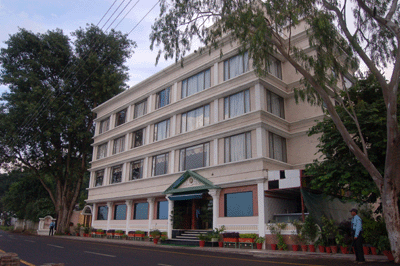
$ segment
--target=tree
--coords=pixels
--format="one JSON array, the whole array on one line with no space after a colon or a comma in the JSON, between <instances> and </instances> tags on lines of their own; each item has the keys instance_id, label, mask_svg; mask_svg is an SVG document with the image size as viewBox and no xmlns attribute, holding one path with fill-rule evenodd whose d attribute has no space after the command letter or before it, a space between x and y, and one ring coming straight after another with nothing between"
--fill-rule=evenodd
<instances>
[{"instance_id":1,"label":"tree","mask_svg":"<svg viewBox=\"0 0 400 266\"><path fill-rule=\"evenodd\" d=\"M3 95L1 100L5 101L0 110L0 161L3 167L11 165L33 172L36 177L47 191L55 209L58 223L57 229L63 232L68 228L70 218L80 193L84 176L87 171L88 163L91 159L91 146L95 116L90 110L122 91L126 87L127 69L124 63L131 54L135 43L127 39L127 36L113 30L107 33L102 32L99 28L89 24L85 29L80 28L72 34L73 42L59 29L41 34L37 34L21 29L6 41L7 48L1 49L0 56L1 71L0 80L2 84L8 85L10 92ZM51 178L53 182L47 183L46 178Z\"/></svg>"},{"instance_id":2,"label":"tree","mask_svg":"<svg viewBox=\"0 0 400 266\"><path fill-rule=\"evenodd\" d=\"M398 1L368 1L358 0L354 1L353 14L355 30L350 31L347 19L350 7L348 1L331 1L327 0L315 1L279 1L273 0L267 1L253 0L233 1L205 0L197 1L179 0L171 1L161 0L160 15L152 27L151 47L160 46L159 55L164 54L164 58L174 58L179 61L190 48L195 36L209 49L217 49L222 36L228 34L240 43L253 59L253 65L258 75L267 75L270 55L278 53L282 56L303 76L302 85L296 91L301 98L315 104L324 104L336 127L347 146L371 177L381 195L383 204L383 212L396 263L400 263L400 214L397 200L400 190L400 145L399 126L397 118L397 108L398 86L400 74L400 50L398 46L400 37ZM364 137L359 126L359 121L353 110L350 115L362 138L357 145L336 110L333 103L344 104L339 90L347 88L338 85L343 84L349 69L356 69L359 59L363 62L378 81L386 109L386 154L383 175L370 159ZM296 42L292 41L292 29L301 25L305 21L308 26L309 49L303 49L296 46ZM393 70L388 82L381 70L389 63L393 63Z\"/></svg>"},{"instance_id":3,"label":"tree","mask_svg":"<svg viewBox=\"0 0 400 266\"><path fill-rule=\"evenodd\" d=\"M379 191L369 174L361 164L349 150L342 138L331 118L327 116L310 129L309 136L314 135L319 135L319 140L318 151L321 155L321 160L314 160L313 164L306 165L306 174L314 177L311 181L311 187L320 190L329 195L340 195L345 191L351 192L351 199L355 199L359 202L375 202L379 196ZM367 78L359 80L347 91L349 98L342 92L345 108L341 105L337 106L336 110L357 145L362 146L360 142L361 138L357 128L349 115L353 107L359 120L359 124L368 152L371 161L382 175L384 174L384 169L386 153L386 110L384 100L380 97L381 89L379 84L373 75L369 75ZM400 95L398 98L398 105L400 105ZM398 113L398 121L400 121L400 116Z\"/></svg>"}]
</instances>

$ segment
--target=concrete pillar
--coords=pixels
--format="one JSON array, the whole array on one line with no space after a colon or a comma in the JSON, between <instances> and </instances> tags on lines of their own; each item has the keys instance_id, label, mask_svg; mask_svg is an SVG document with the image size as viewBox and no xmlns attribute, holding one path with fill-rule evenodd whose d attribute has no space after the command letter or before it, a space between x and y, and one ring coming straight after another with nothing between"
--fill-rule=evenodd
<instances>
[{"instance_id":1,"label":"concrete pillar","mask_svg":"<svg viewBox=\"0 0 400 266\"><path fill-rule=\"evenodd\" d=\"M131 219L132 215L132 205L133 201L131 200L126 200L125 203L127 207L126 220L126 227L125 234L128 235L129 227L129 223Z\"/></svg>"},{"instance_id":2,"label":"concrete pillar","mask_svg":"<svg viewBox=\"0 0 400 266\"><path fill-rule=\"evenodd\" d=\"M114 204L112 203L114 202L107 202L108 211L107 222L107 230L111 229L110 228L110 222L112 219L112 213L113 209L112 209Z\"/></svg>"},{"instance_id":3,"label":"concrete pillar","mask_svg":"<svg viewBox=\"0 0 400 266\"><path fill-rule=\"evenodd\" d=\"M218 228L219 207L219 203L220 191L222 190L218 189L210 189L208 193L212 196L213 200L213 229Z\"/></svg>"},{"instance_id":4,"label":"concrete pillar","mask_svg":"<svg viewBox=\"0 0 400 266\"><path fill-rule=\"evenodd\" d=\"M264 179L260 179L257 184L258 204L258 232L259 236L265 237L265 232L266 234L265 227L265 205L264 186ZM263 249L265 249L265 242L263 245Z\"/></svg>"},{"instance_id":5,"label":"concrete pillar","mask_svg":"<svg viewBox=\"0 0 400 266\"><path fill-rule=\"evenodd\" d=\"M171 237L172 239L173 222L173 217L174 201L169 199L168 196L170 196L170 194L166 196L166 198L168 201L168 221L167 232L169 240Z\"/></svg>"},{"instance_id":6,"label":"concrete pillar","mask_svg":"<svg viewBox=\"0 0 400 266\"><path fill-rule=\"evenodd\" d=\"M149 216L148 232L150 233L152 226L153 217L154 211L154 206L155 198L148 198L147 201L149 204L149 214L148 218Z\"/></svg>"},{"instance_id":7,"label":"concrete pillar","mask_svg":"<svg viewBox=\"0 0 400 266\"><path fill-rule=\"evenodd\" d=\"M93 203L92 212L92 219L91 223L92 227L93 227L95 219L96 219L97 215L97 203Z\"/></svg>"}]
</instances>

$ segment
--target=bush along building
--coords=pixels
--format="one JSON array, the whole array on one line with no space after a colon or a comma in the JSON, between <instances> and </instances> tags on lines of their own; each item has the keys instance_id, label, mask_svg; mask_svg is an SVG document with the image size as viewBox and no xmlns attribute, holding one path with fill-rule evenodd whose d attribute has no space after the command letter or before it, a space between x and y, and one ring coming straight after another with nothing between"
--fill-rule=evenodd
<instances>
[{"instance_id":1,"label":"bush along building","mask_svg":"<svg viewBox=\"0 0 400 266\"><path fill-rule=\"evenodd\" d=\"M92 226L103 230L112 229L128 231L140 230L148 231L156 229L167 232L170 239L180 230L211 229L224 225L227 231L268 235L268 221L286 219L290 214L294 217L302 211L300 187L301 170L316 157L317 136L307 137L307 131L323 114L322 108L302 102L296 104L293 89L298 85L301 77L290 64L277 54L272 57L269 72L265 77L257 77L252 67L252 61L247 52L240 53L238 46L227 39L224 46L217 50L202 53L196 52L184 58L184 68L179 64L174 64L93 109L97 116L93 147L93 159L90 170L91 174L86 213L92 215ZM293 32L292 41L308 44L305 32L298 30Z\"/></svg>"}]
</instances>

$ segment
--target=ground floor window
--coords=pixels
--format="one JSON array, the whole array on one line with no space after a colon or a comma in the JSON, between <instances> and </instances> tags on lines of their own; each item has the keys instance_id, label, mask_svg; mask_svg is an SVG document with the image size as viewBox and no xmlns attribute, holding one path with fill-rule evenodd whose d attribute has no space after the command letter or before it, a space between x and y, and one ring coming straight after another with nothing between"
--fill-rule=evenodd
<instances>
[{"instance_id":1,"label":"ground floor window","mask_svg":"<svg viewBox=\"0 0 400 266\"><path fill-rule=\"evenodd\" d=\"M168 201L160 201L162 202L158 202L157 209L157 219L164 219L164 220L168 219Z\"/></svg>"},{"instance_id":2,"label":"ground floor window","mask_svg":"<svg viewBox=\"0 0 400 266\"><path fill-rule=\"evenodd\" d=\"M253 216L253 192L251 191L249 192L245 192L235 193L225 194L225 217L238 217Z\"/></svg>"},{"instance_id":3,"label":"ground floor window","mask_svg":"<svg viewBox=\"0 0 400 266\"><path fill-rule=\"evenodd\" d=\"M125 220L126 218L126 206L125 204L123 205L116 205L115 208L114 216L114 220Z\"/></svg>"},{"instance_id":4,"label":"ground floor window","mask_svg":"<svg viewBox=\"0 0 400 266\"><path fill-rule=\"evenodd\" d=\"M148 203L135 203L134 207L135 205L134 219L140 220L144 220L148 219Z\"/></svg>"},{"instance_id":5,"label":"ground floor window","mask_svg":"<svg viewBox=\"0 0 400 266\"><path fill-rule=\"evenodd\" d=\"M98 209L97 216L97 220L107 220L108 212L108 207L106 206L99 206Z\"/></svg>"}]
</instances>

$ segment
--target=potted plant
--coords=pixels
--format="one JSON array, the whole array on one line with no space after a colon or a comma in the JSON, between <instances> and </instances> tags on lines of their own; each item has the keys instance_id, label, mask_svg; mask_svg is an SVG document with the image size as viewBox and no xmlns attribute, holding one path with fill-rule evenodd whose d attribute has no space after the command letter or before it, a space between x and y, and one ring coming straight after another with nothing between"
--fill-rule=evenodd
<instances>
[{"instance_id":1,"label":"potted plant","mask_svg":"<svg viewBox=\"0 0 400 266\"><path fill-rule=\"evenodd\" d=\"M393 261L394 259L393 255L390 249L390 243L387 235L382 235L379 237L379 241L377 243L377 249L381 251L383 254L387 256L388 260Z\"/></svg>"},{"instance_id":2,"label":"potted plant","mask_svg":"<svg viewBox=\"0 0 400 266\"><path fill-rule=\"evenodd\" d=\"M302 222L298 220L295 220L291 222L294 226L296 228L295 232L292 232L292 237L294 244L292 244L292 250L294 251L298 251L299 249L300 244L301 246L302 251L307 251L307 246L305 243L304 245L305 239L301 231L302 231L303 224Z\"/></svg>"},{"instance_id":3,"label":"potted plant","mask_svg":"<svg viewBox=\"0 0 400 266\"><path fill-rule=\"evenodd\" d=\"M97 229L96 231L96 235L99 237L103 237L105 233L104 234L104 230L100 229Z\"/></svg>"},{"instance_id":4,"label":"potted plant","mask_svg":"<svg viewBox=\"0 0 400 266\"><path fill-rule=\"evenodd\" d=\"M227 232L222 234L224 245L228 245L233 243L235 247L236 247L239 237L239 233L235 232Z\"/></svg>"},{"instance_id":5,"label":"potted plant","mask_svg":"<svg viewBox=\"0 0 400 266\"><path fill-rule=\"evenodd\" d=\"M114 234L114 237L119 239L122 238L123 234L124 236L124 231L122 230L116 230Z\"/></svg>"},{"instance_id":6,"label":"potted plant","mask_svg":"<svg viewBox=\"0 0 400 266\"><path fill-rule=\"evenodd\" d=\"M76 236L80 236L81 225L79 222L74 228L74 229Z\"/></svg>"},{"instance_id":7,"label":"potted plant","mask_svg":"<svg viewBox=\"0 0 400 266\"><path fill-rule=\"evenodd\" d=\"M262 246L265 241L265 237L261 237L259 236L255 238L255 242L257 246L257 249L262 249Z\"/></svg>"},{"instance_id":8,"label":"potted plant","mask_svg":"<svg viewBox=\"0 0 400 266\"><path fill-rule=\"evenodd\" d=\"M108 238L113 238L115 233L115 230L113 229L109 229L109 231L108 229L106 233L107 237Z\"/></svg>"},{"instance_id":9,"label":"potted plant","mask_svg":"<svg viewBox=\"0 0 400 266\"><path fill-rule=\"evenodd\" d=\"M271 232L271 234L276 236L277 242L276 246L273 246L273 244L271 244L271 248L275 251L277 247L280 250L287 250L287 245L284 241L282 234L282 230L284 230L287 226L287 224L283 222L281 223L272 223L268 225L268 227Z\"/></svg>"},{"instance_id":10,"label":"potted plant","mask_svg":"<svg viewBox=\"0 0 400 266\"><path fill-rule=\"evenodd\" d=\"M205 242L210 240L210 236L207 234L201 234L198 236L199 240L199 245L200 247L204 247L205 246Z\"/></svg>"},{"instance_id":11,"label":"potted plant","mask_svg":"<svg viewBox=\"0 0 400 266\"><path fill-rule=\"evenodd\" d=\"M249 247L253 248L253 244L255 241L256 236L257 238L257 234L251 233L247 233L249 234L239 234L239 240L238 238L239 243L239 247L240 246L242 242L242 246L251 246Z\"/></svg>"},{"instance_id":12,"label":"potted plant","mask_svg":"<svg viewBox=\"0 0 400 266\"><path fill-rule=\"evenodd\" d=\"M342 254L346 254L348 253L348 249L347 245L344 240L345 240L345 236L342 233L338 233L335 238L335 241L338 246L340 246L340 249Z\"/></svg>"},{"instance_id":13,"label":"potted plant","mask_svg":"<svg viewBox=\"0 0 400 266\"><path fill-rule=\"evenodd\" d=\"M90 228L88 227L84 227L84 237L88 237L89 236Z\"/></svg>"},{"instance_id":14,"label":"potted plant","mask_svg":"<svg viewBox=\"0 0 400 266\"><path fill-rule=\"evenodd\" d=\"M308 250L311 252L315 252L315 248L314 243L316 240L318 235L319 229L318 225L316 224L314 219L313 216L309 215L306 218L301 230L301 233L304 238L304 240L308 245Z\"/></svg>"},{"instance_id":15,"label":"potted plant","mask_svg":"<svg viewBox=\"0 0 400 266\"><path fill-rule=\"evenodd\" d=\"M217 240L219 247L223 247L223 243L222 234L225 230L225 226L223 225L219 228L215 228L212 233L213 237L212 241L217 239Z\"/></svg>"},{"instance_id":16,"label":"potted plant","mask_svg":"<svg viewBox=\"0 0 400 266\"><path fill-rule=\"evenodd\" d=\"M157 244L159 239L161 235L161 232L157 229L156 229L150 232L151 237L152 236L154 244Z\"/></svg>"},{"instance_id":17,"label":"potted plant","mask_svg":"<svg viewBox=\"0 0 400 266\"><path fill-rule=\"evenodd\" d=\"M134 236L135 240L143 240L145 235L145 232L141 230L138 230L134 231Z\"/></svg>"},{"instance_id":18,"label":"potted plant","mask_svg":"<svg viewBox=\"0 0 400 266\"><path fill-rule=\"evenodd\" d=\"M96 235L97 229L93 228L89 231L91 231L91 235L92 237L96 237Z\"/></svg>"},{"instance_id":19,"label":"potted plant","mask_svg":"<svg viewBox=\"0 0 400 266\"><path fill-rule=\"evenodd\" d=\"M321 236L316 240L315 245L318 246L319 250L319 252L323 253L325 252L325 248L326 244L323 237Z\"/></svg>"},{"instance_id":20,"label":"potted plant","mask_svg":"<svg viewBox=\"0 0 400 266\"><path fill-rule=\"evenodd\" d=\"M324 238L326 246L326 252L329 253L332 251L332 253L337 253L337 247L335 244L335 238L338 232L338 227L335 223L334 220L326 218L327 217L323 216L321 218L323 224L321 232L321 237Z\"/></svg>"}]
</instances>

